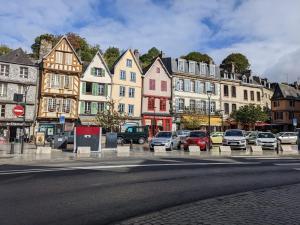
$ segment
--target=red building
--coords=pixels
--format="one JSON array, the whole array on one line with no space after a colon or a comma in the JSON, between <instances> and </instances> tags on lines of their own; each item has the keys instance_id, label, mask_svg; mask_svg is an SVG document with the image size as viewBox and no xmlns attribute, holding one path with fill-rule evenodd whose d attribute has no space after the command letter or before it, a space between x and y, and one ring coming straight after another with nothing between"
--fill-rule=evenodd
<instances>
[{"instance_id":1,"label":"red building","mask_svg":"<svg viewBox=\"0 0 300 225\"><path fill-rule=\"evenodd\" d=\"M150 137L158 131L172 131L172 118L170 114L171 87L171 77L164 65L161 59L158 56L149 66L145 68L144 72L143 85L142 110L142 125L150 125Z\"/></svg>"}]
</instances>

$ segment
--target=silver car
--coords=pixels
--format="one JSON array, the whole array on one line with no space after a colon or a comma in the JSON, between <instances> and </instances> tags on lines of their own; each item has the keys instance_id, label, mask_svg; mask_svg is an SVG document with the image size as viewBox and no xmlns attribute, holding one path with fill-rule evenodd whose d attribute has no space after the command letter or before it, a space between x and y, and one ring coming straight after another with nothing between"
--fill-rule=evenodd
<instances>
[{"instance_id":1,"label":"silver car","mask_svg":"<svg viewBox=\"0 0 300 225\"><path fill-rule=\"evenodd\" d=\"M279 136L277 137L278 141L282 144L297 144L298 134L295 132L285 132L283 133Z\"/></svg>"},{"instance_id":2,"label":"silver car","mask_svg":"<svg viewBox=\"0 0 300 225\"><path fill-rule=\"evenodd\" d=\"M232 148L237 148L246 150L246 139L242 130L236 129L228 129L230 130L226 130L223 137L222 145L226 146L230 146Z\"/></svg>"},{"instance_id":3,"label":"silver car","mask_svg":"<svg viewBox=\"0 0 300 225\"><path fill-rule=\"evenodd\" d=\"M261 148L270 148L275 150L278 146L277 140L275 136L275 135L270 132L259 132L256 137L256 145L261 146L263 147Z\"/></svg>"},{"instance_id":4,"label":"silver car","mask_svg":"<svg viewBox=\"0 0 300 225\"><path fill-rule=\"evenodd\" d=\"M167 131L160 131L162 132L158 132L152 140L150 141L149 146L150 150L154 150L154 147L157 146L165 146L166 150L171 150L175 148L178 148L179 144L179 140L177 137L176 133L171 132Z\"/></svg>"}]
</instances>

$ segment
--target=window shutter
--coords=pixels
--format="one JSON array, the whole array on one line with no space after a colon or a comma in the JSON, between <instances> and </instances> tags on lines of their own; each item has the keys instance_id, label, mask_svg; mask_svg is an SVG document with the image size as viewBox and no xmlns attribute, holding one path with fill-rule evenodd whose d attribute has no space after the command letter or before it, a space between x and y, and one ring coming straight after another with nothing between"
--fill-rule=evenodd
<instances>
[{"instance_id":1,"label":"window shutter","mask_svg":"<svg viewBox=\"0 0 300 225\"><path fill-rule=\"evenodd\" d=\"M198 93L199 93L199 81L197 79L195 82L195 92Z\"/></svg>"},{"instance_id":2,"label":"window shutter","mask_svg":"<svg viewBox=\"0 0 300 225\"><path fill-rule=\"evenodd\" d=\"M104 89L105 96L108 96L108 84L105 84Z\"/></svg>"},{"instance_id":3,"label":"window shutter","mask_svg":"<svg viewBox=\"0 0 300 225\"><path fill-rule=\"evenodd\" d=\"M92 83L92 95L93 95L97 96L98 94L98 84L96 83Z\"/></svg>"},{"instance_id":4,"label":"window shutter","mask_svg":"<svg viewBox=\"0 0 300 225\"><path fill-rule=\"evenodd\" d=\"M179 99L177 97L175 100L175 108L177 112L179 109Z\"/></svg>"},{"instance_id":5,"label":"window shutter","mask_svg":"<svg viewBox=\"0 0 300 225\"><path fill-rule=\"evenodd\" d=\"M82 82L82 94L86 94L86 82Z\"/></svg>"},{"instance_id":6,"label":"window shutter","mask_svg":"<svg viewBox=\"0 0 300 225\"><path fill-rule=\"evenodd\" d=\"M95 75L95 67L92 67L91 70L91 75Z\"/></svg>"},{"instance_id":7,"label":"window shutter","mask_svg":"<svg viewBox=\"0 0 300 225\"><path fill-rule=\"evenodd\" d=\"M64 75L59 75L59 85L60 89L63 89L64 87Z\"/></svg>"},{"instance_id":8,"label":"window shutter","mask_svg":"<svg viewBox=\"0 0 300 225\"><path fill-rule=\"evenodd\" d=\"M84 114L85 107L85 103L86 102L82 101L80 103L80 114Z\"/></svg>"},{"instance_id":9,"label":"window shutter","mask_svg":"<svg viewBox=\"0 0 300 225\"><path fill-rule=\"evenodd\" d=\"M184 79L184 91L189 91L189 80L188 79Z\"/></svg>"},{"instance_id":10,"label":"window shutter","mask_svg":"<svg viewBox=\"0 0 300 225\"><path fill-rule=\"evenodd\" d=\"M104 77L105 75L105 69L101 68L101 76Z\"/></svg>"},{"instance_id":11,"label":"window shutter","mask_svg":"<svg viewBox=\"0 0 300 225\"><path fill-rule=\"evenodd\" d=\"M204 87L203 83L199 81L199 87L200 85L199 89L199 93L204 93Z\"/></svg>"},{"instance_id":12,"label":"window shutter","mask_svg":"<svg viewBox=\"0 0 300 225\"><path fill-rule=\"evenodd\" d=\"M68 87L71 91L73 87L73 77L71 76L69 76L69 85Z\"/></svg>"},{"instance_id":13,"label":"window shutter","mask_svg":"<svg viewBox=\"0 0 300 225\"><path fill-rule=\"evenodd\" d=\"M215 85L215 94L218 95L219 95L220 91L220 86L217 82Z\"/></svg>"},{"instance_id":14,"label":"window shutter","mask_svg":"<svg viewBox=\"0 0 300 225\"><path fill-rule=\"evenodd\" d=\"M205 92L210 91L211 90L210 83L211 82L205 82Z\"/></svg>"},{"instance_id":15,"label":"window shutter","mask_svg":"<svg viewBox=\"0 0 300 225\"><path fill-rule=\"evenodd\" d=\"M98 109L97 105L98 106L97 102L92 102L91 105L91 114L97 114L98 110Z\"/></svg>"}]
</instances>

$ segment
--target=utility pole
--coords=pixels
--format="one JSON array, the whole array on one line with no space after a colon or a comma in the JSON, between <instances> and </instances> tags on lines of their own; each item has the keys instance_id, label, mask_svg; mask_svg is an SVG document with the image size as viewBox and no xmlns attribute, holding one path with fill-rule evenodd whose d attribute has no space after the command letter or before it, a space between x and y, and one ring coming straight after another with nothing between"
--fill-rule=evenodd
<instances>
[{"instance_id":1,"label":"utility pole","mask_svg":"<svg viewBox=\"0 0 300 225\"><path fill-rule=\"evenodd\" d=\"M209 102L208 111L208 136L209 148L210 150L211 145L211 141L210 137L211 131L211 126L210 122L211 116L211 98L212 92L213 91L209 90L208 89L207 94Z\"/></svg>"},{"instance_id":2,"label":"utility pole","mask_svg":"<svg viewBox=\"0 0 300 225\"><path fill-rule=\"evenodd\" d=\"M23 122L22 133L21 148L21 154L23 154L24 150L24 144L25 130L26 116L26 112L27 96L27 92L29 88L29 86L27 85L23 85L24 93L24 111Z\"/></svg>"}]
</instances>

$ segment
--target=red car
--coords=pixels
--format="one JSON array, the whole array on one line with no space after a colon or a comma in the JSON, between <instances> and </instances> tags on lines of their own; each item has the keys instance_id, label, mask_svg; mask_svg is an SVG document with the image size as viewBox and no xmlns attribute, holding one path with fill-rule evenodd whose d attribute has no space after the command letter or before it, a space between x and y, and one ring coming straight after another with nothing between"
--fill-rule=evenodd
<instances>
[{"instance_id":1,"label":"red car","mask_svg":"<svg viewBox=\"0 0 300 225\"><path fill-rule=\"evenodd\" d=\"M188 150L188 147L191 146L199 146L200 148L200 150L208 151L210 149L212 141L210 139L210 147L209 144L209 140L210 138L206 131L191 131L189 135L185 140L184 146L184 150Z\"/></svg>"}]
</instances>

